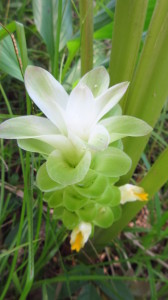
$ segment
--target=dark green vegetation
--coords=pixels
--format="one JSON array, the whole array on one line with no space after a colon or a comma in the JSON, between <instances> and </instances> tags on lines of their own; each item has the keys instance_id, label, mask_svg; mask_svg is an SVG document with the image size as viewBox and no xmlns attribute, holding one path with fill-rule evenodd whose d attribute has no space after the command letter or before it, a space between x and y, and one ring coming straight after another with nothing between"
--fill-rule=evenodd
<instances>
[{"instance_id":1,"label":"dark green vegetation","mask_svg":"<svg viewBox=\"0 0 168 300\"><path fill-rule=\"evenodd\" d=\"M118 300L145 299L168 299L168 264L167 260L168 246L167 242L168 230L168 201L167 182L157 194L156 189L161 187L162 176L167 167L164 163L159 165L149 183L144 181L144 186L149 188L152 198L148 204L129 226L125 227L123 233L112 240L112 235L108 231L108 241L104 249L97 253L97 246L100 240L106 236L106 232L97 233L88 250L84 249L79 256L71 252L67 233L61 224L52 220L52 213L43 201L43 196L34 183L36 172L42 161L42 157L19 150L15 141L1 140L1 173L0 186L1 190L0 207L0 299L114 299ZM144 45L144 39L154 10L155 2L164 2L150 0L148 6L142 1L143 5L133 10L135 22L141 22L142 29L134 27L137 34L135 40L130 37L125 27L125 42L121 38L121 32L116 29L113 35L113 48L110 64L111 39L114 22L115 1L100 0L94 1L93 66L103 65L107 68L115 69L110 81L114 83L124 80L131 80L131 85L129 106L126 105L126 98L123 102L123 108L126 113L141 117L154 124L162 107L162 112L156 124L148 144L136 168L133 178L138 184L162 152L167 149L168 111L168 104L160 101L166 92L167 79L162 78L167 61L167 43L160 49L165 39L158 30L152 33L153 43L148 43L143 54L145 59L140 55ZM33 5L30 0L18 1L0 1L1 21L14 36L18 43L19 55L22 59L23 73L27 64L27 56L31 64L41 66L51 71L63 84L68 92L80 77L80 39L79 35L80 21L79 1L63 1L63 14L62 27L60 27L59 13L62 1L55 1L59 6L55 7L51 6L52 1L44 1L34 0ZM21 72L11 39L6 31L1 28L0 35L0 121L16 116L30 114L39 114L38 110L26 95ZM148 92L152 85L157 86L157 92L160 96L158 103L158 112L153 105L148 109L146 97L150 97L145 89L148 82L145 78L146 73L150 82ZM126 140L125 146L132 159L135 152L134 163L135 167L140 146L130 140ZM162 19L166 18L163 14L159 24L165 36L168 29L162 23ZM42 21L38 20L41 2L44 2ZM141 56L142 60L135 79L133 75ZM131 16L128 19L130 28L134 25ZM90 53L85 42L84 55ZM134 102L137 97L141 97L141 105ZM155 34L159 40L159 46L154 47L156 40ZM124 14L130 3L126 0ZM122 59L117 57L120 47ZM122 8L118 13L118 19L122 14ZM131 213L132 207L128 205L128 209ZM15 20L23 24L25 29L19 24ZM159 90L159 86L162 82L163 86ZM140 12L141 18L136 17ZM124 212L124 216L131 218ZM117 234L119 228L115 228ZM143 33L141 39L141 29Z\"/></svg>"}]
</instances>

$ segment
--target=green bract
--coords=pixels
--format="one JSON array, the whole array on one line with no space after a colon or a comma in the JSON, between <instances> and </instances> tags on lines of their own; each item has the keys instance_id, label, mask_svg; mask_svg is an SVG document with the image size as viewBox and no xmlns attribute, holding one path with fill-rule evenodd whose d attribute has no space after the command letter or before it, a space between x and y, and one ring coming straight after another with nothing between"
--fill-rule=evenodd
<instances>
[{"instance_id":1,"label":"green bract","mask_svg":"<svg viewBox=\"0 0 168 300\"><path fill-rule=\"evenodd\" d=\"M143 121L133 117L121 115L121 109L118 103L126 91L128 86L128 82L120 83L108 89L109 83L109 75L104 67L100 67L91 71L84 76L73 90L69 96L62 86L49 72L38 67L28 66L25 73L25 85L28 93L34 102L47 117L27 116L14 118L6 121L0 125L0 138L18 139L18 145L23 149L28 151L40 153L45 157L46 161L38 170L36 182L38 187L45 192L44 199L48 202L49 206L54 209L54 218L62 220L63 224L70 230L85 222L104 228L111 226L114 221L121 217L120 203L121 197L119 188L113 186L119 177L127 173L131 166L131 159L122 151L122 144L120 139L129 136L140 136L148 134L152 128Z\"/></svg>"}]
</instances>

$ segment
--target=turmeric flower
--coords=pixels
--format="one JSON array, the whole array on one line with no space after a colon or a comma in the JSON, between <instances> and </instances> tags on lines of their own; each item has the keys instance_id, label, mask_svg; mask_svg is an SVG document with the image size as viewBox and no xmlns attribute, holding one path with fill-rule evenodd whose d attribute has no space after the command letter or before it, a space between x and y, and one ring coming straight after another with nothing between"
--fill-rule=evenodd
<instances>
[{"instance_id":1,"label":"turmeric flower","mask_svg":"<svg viewBox=\"0 0 168 300\"><path fill-rule=\"evenodd\" d=\"M148 201L148 195L144 190L142 187L136 186L131 184L127 184L120 187L119 187L121 194L121 204L125 204L127 202L131 202L139 200L142 201Z\"/></svg>"},{"instance_id":2,"label":"turmeric flower","mask_svg":"<svg viewBox=\"0 0 168 300\"><path fill-rule=\"evenodd\" d=\"M88 240L92 230L92 227L90 223L81 222L78 226L74 228L74 229L71 233L71 237L70 242L71 246L71 250L76 250L78 253L82 247L84 247L85 244Z\"/></svg>"}]
</instances>

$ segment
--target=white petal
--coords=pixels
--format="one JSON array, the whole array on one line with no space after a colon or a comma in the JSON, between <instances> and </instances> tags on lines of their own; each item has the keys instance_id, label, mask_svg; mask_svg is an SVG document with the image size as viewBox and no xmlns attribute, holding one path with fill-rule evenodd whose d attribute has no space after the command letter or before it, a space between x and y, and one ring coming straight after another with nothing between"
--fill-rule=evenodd
<instances>
[{"instance_id":1,"label":"white petal","mask_svg":"<svg viewBox=\"0 0 168 300\"><path fill-rule=\"evenodd\" d=\"M104 126L97 124L99 125L94 126L94 127L91 132L88 142L88 145L94 150L101 151L107 148L108 144L109 144L110 138L109 134L107 130Z\"/></svg>"},{"instance_id":2,"label":"white petal","mask_svg":"<svg viewBox=\"0 0 168 300\"><path fill-rule=\"evenodd\" d=\"M105 91L106 91L109 85L109 75L105 68L102 66L92 70L87 73L80 79L79 84L80 85L81 83L87 85L92 92L95 98L96 97L100 95Z\"/></svg>"},{"instance_id":3,"label":"white petal","mask_svg":"<svg viewBox=\"0 0 168 300\"><path fill-rule=\"evenodd\" d=\"M81 244L77 246L81 246L79 247L82 248L88 240L90 235L91 235L92 229L92 225L90 223L82 222L78 225L78 226L74 228L71 234L71 238L70 243L72 248L73 245L76 241L77 236L80 232L82 235L82 237Z\"/></svg>"},{"instance_id":4,"label":"white petal","mask_svg":"<svg viewBox=\"0 0 168 300\"><path fill-rule=\"evenodd\" d=\"M123 82L109 88L104 94L97 98L96 99L96 105L97 121L99 120L109 111L118 103L125 93L128 87L129 83L127 82Z\"/></svg>"},{"instance_id":5,"label":"white petal","mask_svg":"<svg viewBox=\"0 0 168 300\"><path fill-rule=\"evenodd\" d=\"M49 155L50 153L56 149L67 151L66 149L68 149L71 147L71 143L70 142L65 136L61 135L57 134L59 135L50 135L34 138L26 139L22 139L18 140L18 143L19 147L25 150L33 152L45 154Z\"/></svg>"},{"instance_id":6,"label":"white petal","mask_svg":"<svg viewBox=\"0 0 168 300\"><path fill-rule=\"evenodd\" d=\"M131 116L114 116L116 117L106 118L108 119L103 119L100 123L106 127L110 135L110 142L113 142L119 139L123 138L127 136L131 136L135 137L138 136L142 136L146 135L150 133L152 129L152 127L142 120L139 119Z\"/></svg>"},{"instance_id":7,"label":"white petal","mask_svg":"<svg viewBox=\"0 0 168 300\"><path fill-rule=\"evenodd\" d=\"M68 100L68 95L64 89L58 81L48 72L40 67L28 66L25 73L25 85L28 92L31 98L34 102L40 109L62 132L67 133L64 117L64 110L67 104Z\"/></svg>"},{"instance_id":8,"label":"white petal","mask_svg":"<svg viewBox=\"0 0 168 300\"><path fill-rule=\"evenodd\" d=\"M44 142L37 139L29 138L31 139L22 139L18 140L18 145L21 149L32 152L45 154L48 155L54 150L54 148L48 144Z\"/></svg>"},{"instance_id":9,"label":"white petal","mask_svg":"<svg viewBox=\"0 0 168 300\"><path fill-rule=\"evenodd\" d=\"M48 135L43 137L39 137L38 139L48 144L56 149L58 149L66 152L66 149L70 149L68 148L72 147L71 143L67 137L63 135L57 134L59 135Z\"/></svg>"},{"instance_id":10,"label":"white petal","mask_svg":"<svg viewBox=\"0 0 168 300\"><path fill-rule=\"evenodd\" d=\"M71 92L66 112L66 116L68 127L72 132L76 134L80 137L86 140L87 140L89 134L90 128L92 125L95 119L95 101L91 92L87 86L81 85L79 85Z\"/></svg>"},{"instance_id":11,"label":"white petal","mask_svg":"<svg viewBox=\"0 0 168 300\"><path fill-rule=\"evenodd\" d=\"M50 134L55 134L59 133L59 132L56 126L55 126L46 118L34 116L24 116L22 117L18 117L10 119L4 122L0 125L0 138L15 139L24 139L42 136Z\"/></svg>"},{"instance_id":12,"label":"white petal","mask_svg":"<svg viewBox=\"0 0 168 300\"><path fill-rule=\"evenodd\" d=\"M145 201L143 200L141 195L145 195L148 196L148 193L147 195L142 187L141 187L130 184L126 184L120 187L119 188L119 189L121 193L121 199L120 203L123 204L127 203L128 202L133 202L138 200Z\"/></svg>"}]
</instances>

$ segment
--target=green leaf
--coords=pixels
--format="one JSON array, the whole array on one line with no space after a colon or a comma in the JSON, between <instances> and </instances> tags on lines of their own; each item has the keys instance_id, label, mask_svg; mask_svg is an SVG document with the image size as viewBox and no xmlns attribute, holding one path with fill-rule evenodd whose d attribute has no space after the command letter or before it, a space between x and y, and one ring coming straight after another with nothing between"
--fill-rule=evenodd
<instances>
[{"instance_id":1,"label":"green leaf","mask_svg":"<svg viewBox=\"0 0 168 300\"><path fill-rule=\"evenodd\" d=\"M148 7L146 17L144 28L144 32L145 31L148 29L152 16L156 3L156 0L149 0L148 3Z\"/></svg>"},{"instance_id":2,"label":"green leaf","mask_svg":"<svg viewBox=\"0 0 168 300\"><path fill-rule=\"evenodd\" d=\"M0 70L21 81L23 81L22 75L20 69L14 48L12 41L10 36L6 36L0 43ZM19 52L19 49L18 50Z\"/></svg>"},{"instance_id":3,"label":"green leaf","mask_svg":"<svg viewBox=\"0 0 168 300\"><path fill-rule=\"evenodd\" d=\"M97 31L94 34L94 39L101 39L99 40L111 39L112 36L113 22L110 23L101 28Z\"/></svg>"},{"instance_id":4,"label":"green leaf","mask_svg":"<svg viewBox=\"0 0 168 300\"><path fill-rule=\"evenodd\" d=\"M93 159L91 167L93 169L99 173L105 176L112 177L117 177L127 173L129 170L131 166L131 159L122 151L119 149L110 147L108 148L102 152L96 153L94 158Z\"/></svg>"},{"instance_id":5,"label":"green leaf","mask_svg":"<svg viewBox=\"0 0 168 300\"><path fill-rule=\"evenodd\" d=\"M115 8L116 2L116 0L112 0L105 6L104 4L104 8L98 12L96 16L94 18L94 31L95 31L110 23L113 19L113 13Z\"/></svg>"},{"instance_id":6,"label":"green leaf","mask_svg":"<svg viewBox=\"0 0 168 300\"><path fill-rule=\"evenodd\" d=\"M79 296L78 294L78 300L92 300L90 299L100 300L102 299L100 295L98 293L96 288L93 284L89 283L87 285L83 286L82 291L80 294Z\"/></svg>"},{"instance_id":7,"label":"green leaf","mask_svg":"<svg viewBox=\"0 0 168 300\"><path fill-rule=\"evenodd\" d=\"M3 27L2 28L0 24L0 41L5 38L5 37L9 35L8 31L11 33L15 31L16 29L16 25L15 21L12 21L12 22L5 26L5 28L7 29L6 31Z\"/></svg>"},{"instance_id":8,"label":"green leaf","mask_svg":"<svg viewBox=\"0 0 168 300\"><path fill-rule=\"evenodd\" d=\"M68 56L63 69L62 72L61 77L61 81L63 81L68 69L69 69L70 65L71 65L72 61L79 49L80 45L80 40L78 39L76 40L72 40L67 42L67 46L68 50L69 51Z\"/></svg>"},{"instance_id":9,"label":"green leaf","mask_svg":"<svg viewBox=\"0 0 168 300\"><path fill-rule=\"evenodd\" d=\"M58 0L47 0L49 1L41 0L33 0L33 8L34 20L38 30L43 39L47 46L48 51L50 55L51 59L53 59L54 55L56 38L57 24L58 12L57 8L58 4ZM71 1L63 0L62 11L62 22L60 40L59 50L63 49L69 39L71 38L72 34L72 24L71 5Z\"/></svg>"},{"instance_id":10,"label":"green leaf","mask_svg":"<svg viewBox=\"0 0 168 300\"><path fill-rule=\"evenodd\" d=\"M16 28L17 38L20 50L20 56L22 61L23 75L24 73L26 68L28 64L27 48L26 41L25 32L23 24L22 24L18 22L16 22Z\"/></svg>"},{"instance_id":11,"label":"green leaf","mask_svg":"<svg viewBox=\"0 0 168 300\"><path fill-rule=\"evenodd\" d=\"M112 38L112 48L110 60L110 71L109 69L110 77L110 84L113 85L120 82L127 81L131 81L136 63L137 59L138 52L141 40L143 29L146 13L148 1L144 0L140 0L135 1L129 0L118 0L116 3L116 7L114 21L114 26Z\"/></svg>"},{"instance_id":12,"label":"green leaf","mask_svg":"<svg viewBox=\"0 0 168 300\"><path fill-rule=\"evenodd\" d=\"M167 81L164 79L168 77L168 28L167 24L168 12L168 2L158 0L151 21L148 32L135 75L130 85L130 89L128 94L127 105L124 113L128 114L142 119L152 126L154 126L159 116L168 94L168 88ZM142 152L148 140L148 137L142 138L140 143L138 138L133 139L127 138L124 141L124 147L125 151L131 158L133 163L130 172L122 178L121 184L128 182L140 158Z\"/></svg>"},{"instance_id":13,"label":"green leaf","mask_svg":"<svg viewBox=\"0 0 168 300\"><path fill-rule=\"evenodd\" d=\"M38 186L40 190L48 192L46 191L52 191L63 188L64 187L50 178L47 172L46 165L46 163L44 163L39 169L37 173L36 181L37 185Z\"/></svg>"}]
</instances>

